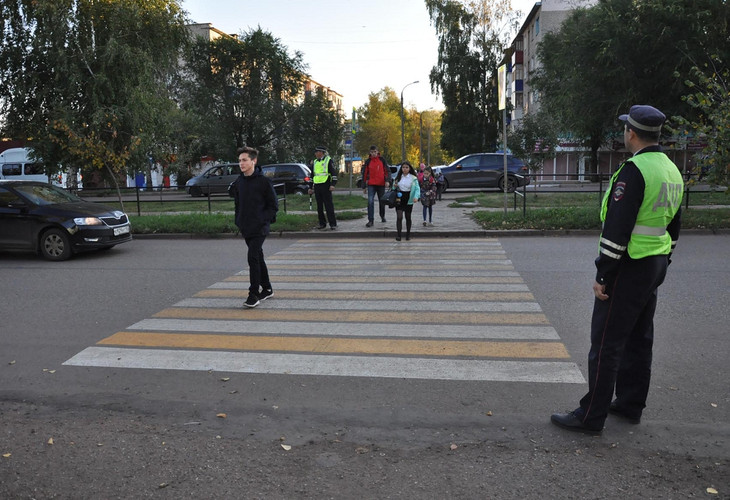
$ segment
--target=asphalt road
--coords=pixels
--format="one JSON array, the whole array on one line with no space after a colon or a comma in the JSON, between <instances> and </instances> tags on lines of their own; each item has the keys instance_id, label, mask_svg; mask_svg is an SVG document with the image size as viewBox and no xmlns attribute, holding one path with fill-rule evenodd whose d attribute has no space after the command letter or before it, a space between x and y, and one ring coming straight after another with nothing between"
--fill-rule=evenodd
<instances>
[{"instance_id":1,"label":"asphalt road","mask_svg":"<svg viewBox=\"0 0 730 500\"><path fill-rule=\"evenodd\" d=\"M342 239L322 241L270 238L265 245L277 295L252 312L231 306L245 298L245 252L241 240L138 240L105 253L87 254L63 263L49 263L33 256L0 254L0 498L315 498L534 498L579 496L593 498L678 498L707 496L730 497L730 393L727 389L727 357L730 347L726 315L730 235L683 235L661 295L657 313L653 385L642 423L635 427L610 418L600 438L571 434L549 425L550 412L574 408L583 394L596 237L583 237L416 240L398 245L391 241Z\"/></svg>"}]
</instances>

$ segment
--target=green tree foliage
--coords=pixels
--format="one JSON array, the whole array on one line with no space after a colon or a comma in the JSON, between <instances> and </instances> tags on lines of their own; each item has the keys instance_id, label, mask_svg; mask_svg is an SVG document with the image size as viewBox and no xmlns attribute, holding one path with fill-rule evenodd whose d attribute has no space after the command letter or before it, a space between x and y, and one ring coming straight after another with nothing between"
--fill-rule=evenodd
<instances>
[{"instance_id":1,"label":"green tree foliage","mask_svg":"<svg viewBox=\"0 0 730 500\"><path fill-rule=\"evenodd\" d=\"M342 131L343 123L339 114L331 105L325 92L319 89L315 92L308 93L298 107L286 129L288 138L287 143L288 161L308 163L313 157L314 148L318 146L325 146L332 158L340 158L344 152L344 145L342 139Z\"/></svg>"},{"instance_id":2,"label":"green tree foliage","mask_svg":"<svg viewBox=\"0 0 730 500\"><path fill-rule=\"evenodd\" d=\"M714 185L728 186L730 182L730 69L718 58L714 58L711 64L707 64L700 68L693 68L691 76L685 83L692 91L683 98L693 109L699 112L696 119L690 120L680 117L676 118L680 124L691 130L694 136L706 140L706 145L698 160L698 164L704 171L707 180Z\"/></svg>"},{"instance_id":3,"label":"green tree foliage","mask_svg":"<svg viewBox=\"0 0 730 500\"><path fill-rule=\"evenodd\" d=\"M529 113L522 119L520 126L508 135L508 145L513 154L524 161L532 172L537 172L543 168L544 161L555 157L556 149L558 145L558 138L552 117L543 112Z\"/></svg>"},{"instance_id":4,"label":"green tree foliage","mask_svg":"<svg viewBox=\"0 0 730 500\"><path fill-rule=\"evenodd\" d=\"M355 137L354 145L355 149L363 158L367 158L370 145L377 145L382 156L391 164L400 163L401 151L400 118L400 98L392 88L386 87L378 92L370 93L368 97L368 102L357 110L358 120L358 131Z\"/></svg>"},{"instance_id":5,"label":"green tree foliage","mask_svg":"<svg viewBox=\"0 0 730 500\"><path fill-rule=\"evenodd\" d=\"M499 115L496 96L496 71L508 42L509 28L516 25L515 13L509 8L509 2L497 0L486 0L463 2L455 0L424 0L439 38L439 53L437 65L431 70L430 79L432 90L441 95L445 108L442 118L441 147L456 157L469 153L495 150L499 133Z\"/></svg>"},{"instance_id":6,"label":"green tree foliage","mask_svg":"<svg viewBox=\"0 0 730 500\"><path fill-rule=\"evenodd\" d=\"M0 3L3 37L0 41L0 103L3 120L3 133L12 137L31 138L35 150L48 163L87 168L102 167L114 173L113 178L127 169L147 164L149 156L171 145L171 117L175 112L170 96L181 47L185 39L184 16L176 0L127 0L105 1L79 0L9 0Z\"/></svg>"},{"instance_id":7,"label":"green tree foliage","mask_svg":"<svg viewBox=\"0 0 730 500\"><path fill-rule=\"evenodd\" d=\"M692 113L680 97L686 92L677 74L688 75L691 67L700 64L714 54L726 54L730 49L728 34L728 6L726 1L712 0L600 0L595 7L574 10L559 31L545 34L538 53L542 66L531 82L540 93L541 105L553 115L559 124L563 136L572 135L590 147L595 165L599 147L620 130L616 117L634 104L652 104L669 115Z\"/></svg>"},{"instance_id":8,"label":"green tree foliage","mask_svg":"<svg viewBox=\"0 0 730 500\"><path fill-rule=\"evenodd\" d=\"M336 156L342 154L340 118L327 99L326 95L316 92L302 98L304 85L307 78L301 52L290 56L285 46L271 34L258 28L237 37L220 37L213 41L200 38L193 44L186 63L191 76L187 90L184 106L195 114L207 118L199 127L201 153L224 159L235 158L235 148L246 145L260 149L260 163L300 161L310 158L314 147L323 144L328 146L331 155Z\"/></svg>"}]
</instances>

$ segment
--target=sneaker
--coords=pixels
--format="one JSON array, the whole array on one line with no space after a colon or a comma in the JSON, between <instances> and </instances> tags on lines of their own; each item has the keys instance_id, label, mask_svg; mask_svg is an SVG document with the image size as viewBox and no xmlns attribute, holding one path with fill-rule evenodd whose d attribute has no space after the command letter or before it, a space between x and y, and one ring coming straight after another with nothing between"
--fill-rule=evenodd
<instances>
[{"instance_id":1,"label":"sneaker","mask_svg":"<svg viewBox=\"0 0 730 500\"><path fill-rule=\"evenodd\" d=\"M423 221L423 225L424 227L427 226L427 222L425 221Z\"/></svg>"},{"instance_id":2,"label":"sneaker","mask_svg":"<svg viewBox=\"0 0 730 500\"><path fill-rule=\"evenodd\" d=\"M258 294L260 301L263 301L274 295L273 291L270 287L269 289L262 289L262 291Z\"/></svg>"},{"instance_id":3,"label":"sneaker","mask_svg":"<svg viewBox=\"0 0 730 500\"><path fill-rule=\"evenodd\" d=\"M381 223L386 223L386 218L384 217L382 218L381 219Z\"/></svg>"},{"instance_id":4,"label":"sneaker","mask_svg":"<svg viewBox=\"0 0 730 500\"><path fill-rule=\"evenodd\" d=\"M400 236L396 236L395 240L397 241L401 241L401 237Z\"/></svg>"},{"instance_id":5,"label":"sneaker","mask_svg":"<svg viewBox=\"0 0 730 500\"><path fill-rule=\"evenodd\" d=\"M259 305L260 301L256 294L252 294L254 293L249 293L249 295L247 299L243 304L244 306L249 308L253 308Z\"/></svg>"},{"instance_id":6,"label":"sneaker","mask_svg":"<svg viewBox=\"0 0 730 500\"><path fill-rule=\"evenodd\" d=\"M428 226L433 227L433 223L431 221L430 223L429 221Z\"/></svg>"},{"instance_id":7,"label":"sneaker","mask_svg":"<svg viewBox=\"0 0 730 500\"><path fill-rule=\"evenodd\" d=\"M331 230L335 230L337 229L337 225L334 225L330 227Z\"/></svg>"},{"instance_id":8,"label":"sneaker","mask_svg":"<svg viewBox=\"0 0 730 500\"><path fill-rule=\"evenodd\" d=\"M373 222L372 221L369 221L366 223L366 227L371 227L373 226Z\"/></svg>"},{"instance_id":9,"label":"sneaker","mask_svg":"<svg viewBox=\"0 0 730 500\"><path fill-rule=\"evenodd\" d=\"M317 228L320 230L325 230L327 226L325 225L321 225Z\"/></svg>"}]
</instances>

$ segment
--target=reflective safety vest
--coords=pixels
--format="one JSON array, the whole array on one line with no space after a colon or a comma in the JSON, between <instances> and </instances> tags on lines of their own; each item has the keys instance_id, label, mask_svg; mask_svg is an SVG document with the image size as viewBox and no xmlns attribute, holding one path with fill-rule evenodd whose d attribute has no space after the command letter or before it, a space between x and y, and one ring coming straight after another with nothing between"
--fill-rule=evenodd
<instances>
[{"instance_id":1,"label":"reflective safety vest","mask_svg":"<svg viewBox=\"0 0 730 500\"><path fill-rule=\"evenodd\" d=\"M313 183L316 184L325 183L329 179L330 173L329 175L328 165L330 160L330 156L325 156L319 160L315 160L313 166Z\"/></svg>"},{"instance_id":2,"label":"reflective safety vest","mask_svg":"<svg viewBox=\"0 0 730 500\"><path fill-rule=\"evenodd\" d=\"M638 259L654 255L666 255L671 252L672 242L671 237L666 229L680 208L684 187L683 179L677 167L663 152L648 152L632 157L630 161L636 165L643 177L645 184L644 195L631 236L628 246L628 254L633 259ZM615 182L625 163L619 167L612 177L608 191L604 195L600 217L603 223L605 220L608 208L608 201L613 191Z\"/></svg>"}]
</instances>

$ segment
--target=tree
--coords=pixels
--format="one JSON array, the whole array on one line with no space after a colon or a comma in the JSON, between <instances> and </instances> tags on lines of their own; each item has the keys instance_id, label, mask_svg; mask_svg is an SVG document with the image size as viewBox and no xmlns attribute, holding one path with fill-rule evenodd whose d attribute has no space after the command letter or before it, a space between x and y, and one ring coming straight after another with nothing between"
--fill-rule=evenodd
<instances>
[{"instance_id":1,"label":"tree","mask_svg":"<svg viewBox=\"0 0 730 500\"><path fill-rule=\"evenodd\" d=\"M508 145L514 156L523 160L534 174L543 168L545 160L554 158L558 142L557 132L553 123L552 117L543 112L527 114L522 120L519 127L508 135Z\"/></svg>"},{"instance_id":2,"label":"tree","mask_svg":"<svg viewBox=\"0 0 730 500\"><path fill-rule=\"evenodd\" d=\"M382 155L389 164L399 164L401 155L400 132L400 98L391 87L386 87L378 92L369 94L368 103L359 108L357 112L359 129L354 142L355 149L363 158L367 157L370 145L376 145Z\"/></svg>"},{"instance_id":3,"label":"tree","mask_svg":"<svg viewBox=\"0 0 730 500\"><path fill-rule=\"evenodd\" d=\"M221 37L211 42L201 38L196 42L186 64L192 73L190 81L188 105L198 116L207 116L206 145L214 156L224 158L234 158L236 148L246 145L261 149L261 162L283 162L288 160L285 127L297 110L297 100L302 91L306 75L301 53L290 56L280 40L259 28L250 32L241 34L239 38Z\"/></svg>"},{"instance_id":4,"label":"tree","mask_svg":"<svg viewBox=\"0 0 730 500\"><path fill-rule=\"evenodd\" d=\"M439 53L437 65L431 70L430 79L432 90L442 96L445 108L442 118L441 133L441 147L456 156L472 152L496 150L500 122L496 96L496 71L508 42L507 37L517 23L516 15L509 7L509 2L490 0L462 2L454 0L424 0L439 38Z\"/></svg>"},{"instance_id":5,"label":"tree","mask_svg":"<svg viewBox=\"0 0 730 500\"><path fill-rule=\"evenodd\" d=\"M690 121L682 117L674 117L678 122L692 131L695 136L704 138L706 142L698 162L706 173L707 179L711 184L725 186L730 183L730 68L723 64L722 60L716 57L711 64L706 64L702 68L694 67L692 73L692 78L684 82L692 91L683 98L691 107L699 112L699 116L695 119Z\"/></svg>"},{"instance_id":6,"label":"tree","mask_svg":"<svg viewBox=\"0 0 730 500\"><path fill-rule=\"evenodd\" d=\"M326 147L331 157L336 158L342 156L344 152L344 147L342 139L342 121L338 112L330 104L326 94L323 90L319 89L313 93L308 94L297 108L289 124L286 128L288 137L287 144L287 161L305 162L313 156L314 147L321 145Z\"/></svg>"},{"instance_id":7,"label":"tree","mask_svg":"<svg viewBox=\"0 0 730 500\"><path fill-rule=\"evenodd\" d=\"M178 66L179 51L186 37L184 14L175 0L121 0L110 2L79 0L59 2L51 0L17 1L0 3L0 15L4 36L0 43L0 102L3 119L3 133L13 137L32 137L34 150L48 163L86 169L103 167L113 172L113 177L147 164L149 156L155 151L167 148L171 142L168 116L174 111L170 96L171 84Z\"/></svg>"},{"instance_id":8,"label":"tree","mask_svg":"<svg viewBox=\"0 0 730 500\"><path fill-rule=\"evenodd\" d=\"M597 151L607 139L614 136L618 130L617 116L633 104L650 103L669 115L693 113L680 97L685 91L675 73L689 74L690 68L708 60L712 54L727 54L730 49L727 2L715 0L600 0L595 7L574 10L558 31L546 33L537 51L542 65L532 83L540 93L541 105L555 117L563 135L572 134L591 148L592 164L597 166Z\"/></svg>"}]
</instances>

